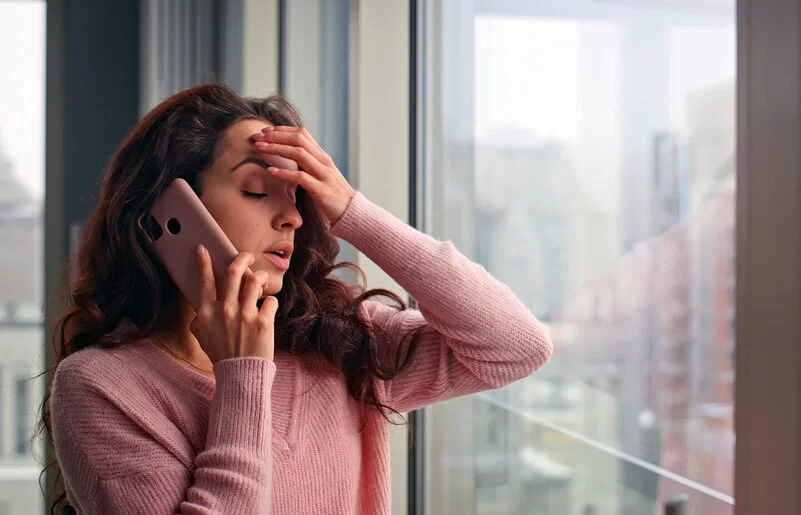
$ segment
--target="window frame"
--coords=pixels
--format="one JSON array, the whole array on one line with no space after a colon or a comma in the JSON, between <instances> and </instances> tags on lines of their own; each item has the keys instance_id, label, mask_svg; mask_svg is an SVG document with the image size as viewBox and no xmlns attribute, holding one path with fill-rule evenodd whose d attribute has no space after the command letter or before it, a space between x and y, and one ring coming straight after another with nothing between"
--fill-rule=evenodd
<instances>
[{"instance_id":1,"label":"window frame","mask_svg":"<svg viewBox=\"0 0 801 515\"><path fill-rule=\"evenodd\" d=\"M801 310L801 191L801 150L797 143L801 138L801 63L798 58L801 47L801 1L757 0L739 0L737 6L738 75L737 80L737 173L735 363L735 515L762 513L801 513L801 492L797 485L801 472L801 326L798 315Z\"/></svg>"}]
</instances>

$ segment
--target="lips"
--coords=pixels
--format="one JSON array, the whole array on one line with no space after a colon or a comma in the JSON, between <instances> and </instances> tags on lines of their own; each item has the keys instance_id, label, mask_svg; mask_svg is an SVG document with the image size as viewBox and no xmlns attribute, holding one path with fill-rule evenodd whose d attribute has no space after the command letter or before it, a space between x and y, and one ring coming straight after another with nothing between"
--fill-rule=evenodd
<instances>
[{"instance_id":1,"label":"lips","mask_svg":"<svg viewBox=\"0 0 801 515\"><path fill-rule=\"evenodd\" d=\"M278 243L263 253L280 269L285 271L289 268L290 260L292 254L294 250L293 244L287 240Z\"/></svg>"},{"instance_id":2,"label":"lips","mask_svg":"<svg viewBox=\"0 0 801 515\"><path fill-rule=\"evenodd\" d=\"M280 256L289 259L294 250L294 246L293 243L287 240L284 240L277 243L269 249L264 252L269 253L273 253Z\"/></svg>"}]
</instances>

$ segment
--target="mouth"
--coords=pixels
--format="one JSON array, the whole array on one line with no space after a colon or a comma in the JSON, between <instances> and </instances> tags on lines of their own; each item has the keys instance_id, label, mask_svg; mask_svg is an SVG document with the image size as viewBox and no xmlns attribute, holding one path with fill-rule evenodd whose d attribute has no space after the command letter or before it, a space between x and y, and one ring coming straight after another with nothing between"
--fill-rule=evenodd
<instances>
[{"instance_id":1,"label":"mouth","mask_svg":"<svg viewBox=\"0 0 801 515\"><path fill-rule=\"evenodd\" d=\"M265 256L279 269L285 271L289 268L291 256L293 252L294 248L292 243L288 241L281 241L270 249L264 252Z\"/></svg>"}]
</instances>

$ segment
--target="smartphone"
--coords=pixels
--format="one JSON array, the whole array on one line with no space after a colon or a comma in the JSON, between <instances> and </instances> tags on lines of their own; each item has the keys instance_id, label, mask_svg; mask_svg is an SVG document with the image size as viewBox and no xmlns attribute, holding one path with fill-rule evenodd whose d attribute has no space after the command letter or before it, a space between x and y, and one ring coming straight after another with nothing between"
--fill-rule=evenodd
<instances>
[{"instance_id":1,"label":"smartphone","mask_svg":"<svg viewBox=\"0 0 801 515\"><path fill-rule=\"evenodd\" d=\"M154 252L162 262L174 282L196 311L200 305L200 286L197 247L202 244L210 254L219 299L227 276L227 268L239 252L220 227L202 202L185 180L180 178L174 180L159 196L154 203L150 213L139 219L139 225Z\"/></svg>"}]
</instances>

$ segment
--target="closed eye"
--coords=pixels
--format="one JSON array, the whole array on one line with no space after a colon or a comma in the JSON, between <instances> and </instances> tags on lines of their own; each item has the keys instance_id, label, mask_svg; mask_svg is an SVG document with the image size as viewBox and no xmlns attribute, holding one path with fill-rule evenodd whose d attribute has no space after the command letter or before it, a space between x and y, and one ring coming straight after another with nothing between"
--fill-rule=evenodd
<instances>
[{"instance_id":1,"label":"closed eye","mask_svg":"<svg viewBox=\"0 0 801 515\"><path fill-rule=\"evenodd\" d=\"M257 193L245 191L243 191L243 194L247 197L253 198L257 198L258 199L267 197L267 194L261 193Z\"/></svg>"}]
</instances>

